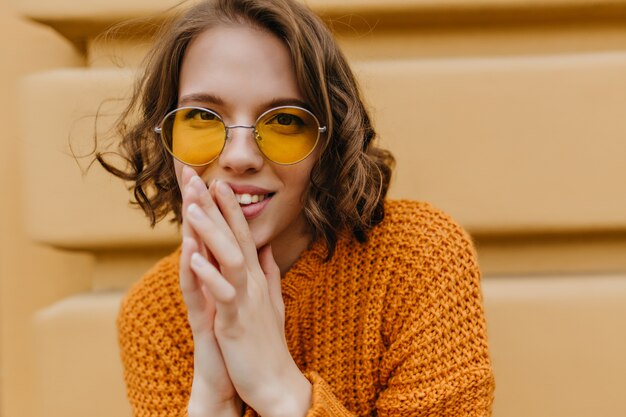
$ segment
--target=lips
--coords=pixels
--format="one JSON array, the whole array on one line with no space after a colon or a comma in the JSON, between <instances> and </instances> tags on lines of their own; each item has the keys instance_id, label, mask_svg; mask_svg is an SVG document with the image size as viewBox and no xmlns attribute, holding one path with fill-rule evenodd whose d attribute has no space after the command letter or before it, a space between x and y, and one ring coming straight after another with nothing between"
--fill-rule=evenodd
<instances>
[{"instance_id":1,"label":"lips","mask_svg":"<svg viewBox=\"0 0 626 417\"><path fill-rule=\"evenodd\" d=\"M260 215L275 193L269 190L260 187L249 185L245 185L229 184L234 193L239 204L246 219L250 220Z\"/></svg>"}]
</instances>

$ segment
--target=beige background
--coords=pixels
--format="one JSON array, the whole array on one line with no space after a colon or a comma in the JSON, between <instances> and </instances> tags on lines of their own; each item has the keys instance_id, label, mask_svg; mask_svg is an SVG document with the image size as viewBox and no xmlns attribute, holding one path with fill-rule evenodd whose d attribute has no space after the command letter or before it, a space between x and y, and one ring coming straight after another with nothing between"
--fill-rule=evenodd
<instances>
[{"instance_id":1,"label":"beige background","mask_svg":"<svg viewBox=\"0 0 626 417\"><path fill-rule=\"evenodd\" d=\"M349 1L309 0L309 4L329 22L360 78L383 144L394 150L399 164L390 195L431 201L457 218L475 237L484 274L483 286L497 386L494 416L624 416L626 411L626 262L626 0L438 0ZM129 416L115 341L114 317L123 291L153 262L177 244L176 231L166 225L151 232L141 214L128 208L126 188L96 167L83 175L87 161L71 159L69 142L79 154L89 150L94 128L93 115L100 109L99 133L105 134L129 89L146 47L146 22L176 2L139 0L0 0L0 125L0 190L0 416ZM104 27L129 18L134 19L134 27L103 39Z\"/></svg>"}]
</instances>

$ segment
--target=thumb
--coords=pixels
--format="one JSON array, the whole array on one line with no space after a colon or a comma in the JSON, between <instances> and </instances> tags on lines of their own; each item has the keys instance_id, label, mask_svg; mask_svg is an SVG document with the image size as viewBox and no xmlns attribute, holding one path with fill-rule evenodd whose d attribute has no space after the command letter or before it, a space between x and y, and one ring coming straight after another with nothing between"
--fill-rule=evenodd
<instances>
[{"instance_id":1,"label":"thumb","mask_svg":"<svg viewBox=\"0 0 626 417\"><path fill-rule=\"evenodd\" d=\"M259 259L260 265L266 277L268 285L268 289L271 300L279 315L284 328L284 304L281 289L281 278L280 271L275 261L271 247L269 244L262 247L259 252Z\"/></svg>"}]
</instances>

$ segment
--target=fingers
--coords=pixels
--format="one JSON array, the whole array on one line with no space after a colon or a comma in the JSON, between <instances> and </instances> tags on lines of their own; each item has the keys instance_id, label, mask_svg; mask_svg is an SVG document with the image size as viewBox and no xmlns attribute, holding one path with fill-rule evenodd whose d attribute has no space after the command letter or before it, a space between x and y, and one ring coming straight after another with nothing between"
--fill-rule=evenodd
<instances>
[{"instance_id":1,"label":"fingers","mask_svg":"<svg viewBox=\"0 0 626 417\"><path fill-rule=\"evenodd\" d=\"M217 268L201 255L196 252L191 257L191 268L204 285L211 298L216 302L216 309L225 321L231 323L235 322L238 310L235 301L237 293L234 287L225 279Z\"/></svg>"},{"instance_id":2,"label":"fingers","mask_svg":"<svg viewBox=\"0 0 626 417\"><path fill-rule=\"evenodd\" d=\"M199 246L204 246L208 249L206 253L202 253L230 283L234 288L238 296L245 296L247 288L248 271L256 271L261 272L256 247L247 222L231 188L224 182L217 180L210 184L208 191L202 179L194 174L184 170L183 179L187 181L183 216L186 223L192 226L191 231L184 229L183 234L187 233L191 236L199 238ZM260 273L251 275L255 277L261 277ZM266 286L265 279L261 285Z\"/></svg>"},{"instance_id":3,"label":"fingers","mask_svg":"<svg viewBox=\"0 0 626 417\"><path fill-rule=\"evenodd\" d=\"M184 165L182 171L182 176L181 174L182 180L182 188L188 184L192 177L196 175L196 172L190 167L186 165Z\"/></svg>"},{"instance_id":4,"label":"fingers","mask_svg":"<svg viewBox=\"0 0 626 417\"><path fill-rule=\"evenodd\" d=\"M281 290L281 277L279 268L277 265L273 256L272 250L270 245L264 245L259 252L259 259L260 265L267 279L270 298L281 318L284 327L284 303Z\"/></svg>"},{"instance_id":5,"label":"fingers","mask_svg":"<svg viewBox=\"0 0 626 417\"><path fill-rule=\"evenodd\" d=\"M189 183L191 188L197 193L197 203L217 225L227 230L228 225L218 207L211 192L215 186L215 181L212 182L208 189L207 188L204 182L199 176L196 175L191 178Z\"/></svg>"},{"instance_id":6,"label":"fingers","mask_svg":"<svg viewBox=\"0 0 626 417\"><path fill-rule=\"evenodd\" d=\"M216 203L214 198L215 181L212 182L208 190L203 180L189 167L184 167L183 172L183 180L186 180L185 192L183 209L185 210L183 217L187 215L186 211L190 205L194 203L198 205L213 222L215 232L220 231L224 234L225 238L231 240L234 246L239 246L237 240L230 227ZM217 267L218 263L211 252L204 251L200 253ZM194 237L199 237L194 229Z\"/></svg>"},{"instance_id":7,"label":"fingers","mask_svg":"<svg viewBox=\"0 0 626 417\"><path fill-rule=\"evenodd\" d=\"M200 329L211 330L213 327L214 306L206 296L201 284L191 268L191 264L192 254L197 253L198 247L196 241L188 237L183 238L182 250L180 260L179 278L182 296L188 311L188 317L193 331L196 332Z\"/></svg>"},{"instance_id":8,"label":"fingers","mask_svg":"<svg viewBox=\"0 0 626 417\"><path fill-rule=\"evenodd\" d=\"M229 282L224 279L220 273L208 260L198 253L196 251L191 257L191 268L207 287L216 302L224 304L231 303L235 298L236 293L234 287Z\"/></svg>"},{"instance_id":9,"label":"fingers","mask_svg":"<svg viewBox=\"0 0 626 417\"><path fill-rule=\"evenodd\" d=\"M195 192L192 202L191 193L186 202L198 204L219 229L223 231L227 238L231 238L240 247L247 265L251 267L258 267L256 246L254 242L247 222L231 188L221 180L214 181L207 190L203 180L189 167L183 167L183 181L186 189L190 188L190 193ZM186 210L190 204L186 204L182 207Z\"/></svg>"},{"instance_id":10,"label":"fingers","mask_svg":"<svg viewBox=\"0 0 626 417\"><path fill-rule=\"evenodd\" d=\"M198 203L198 196L194 189L190 183L192 178L197 176L194 170L187 166L184 166L182 173L182 198L183 196L182 213L183 218L182 227L182 232L183 238L188 237L196 241L198 249L197 250L202 254L210 259L206 250L206 249L197 235L186 220L184 216L189 205L195 202Z\"/></svg>"},{"instance_id":11,"label":"fingers","mask_svg":"<svg viewBox=\"0 0 626 417\"><path fill-rule=\"evenodd\" d=\"M215 182L215 192L216 200L221 212L243 253L249 267L251 268L258 267L256 246L252 237L249 226L241 209L240 205L237 201L233 191L228 184L219 180Z\"/></svg>"},{"instance_id":12,"label":"fingers","mask_svg":"<svg viewBox=\"0 0 626 417\"><path fill-rule=\"evenodd\" d=\"M184 302L187 308L190 324L194 332L198 337L198 332L212 332L215 312L215 301L209 291L204 287L191 267L191 258L194 253L199 253L206 258L213 259L200 238L191 226L185 215L186 210L188 206L198 201L198 194L190 185L191 179L197 175L194 170L185 165L182 172L183 215L182 230L183 239L179 270L179 283Z\"/></svg>"},{"instance_id":13,"label":"fingers","mask_svg":"<svg viewBox=\"0 0 626 417\"><path fill-rule=\"evenodd\" d=\"M230 283L234 287L238 294L242 296L246 294L247 275L248 271L244 257L237 243L231 233L223 228L219 228L215 221L204 212L197 204L194 203L189 205L187 212L187 218L195 231L206 245L218 263L222 274Z\"/></svg>"},{"instance_id":14,"label":"fingers","mask_svg":"<svg viewBox=\"0 0 626 417\"><path fill-rule=\"evenodd\" d=\"M190 267L190 259L192 254L198 250L197 242L190 238L186 237L183 238L180 262L180 284L183 296L199 289L199 285L192 275Z\"/></svg>"}]
</instances>

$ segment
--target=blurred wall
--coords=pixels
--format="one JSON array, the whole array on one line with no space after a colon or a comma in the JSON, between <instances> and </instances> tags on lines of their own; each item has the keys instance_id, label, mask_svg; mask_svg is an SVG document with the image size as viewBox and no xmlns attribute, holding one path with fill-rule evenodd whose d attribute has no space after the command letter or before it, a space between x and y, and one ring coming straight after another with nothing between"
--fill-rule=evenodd
<instances>
[{"instance_id":1,"label":"blurred wall","mask_svg":"<svg viewBox=\"0 0 626 417\"><path fill-rule=\"evenodd\" d=\"M626 291L626 173L626 0L509 0L390 0L386 2L312 0L307 2L330 23L360 79L383 144L395 152L399 163L390 196L431 201L457 218L475 237L484 274L483 286L497 386L494 416L556 416L625 415L626 403L621 399L626 381ZM177 244L176 230L164 224L152 232L138 212L128 209L126 188L94 166L85 176L87 159L70 157L90 152L97 111L100 115L96 130L104 138L129 92L136 69L144 53L151 22L159 21L164 10L176 2L165 0L103 0L85 1L3 0L1 17L3 62L2 133L2 236L0 249L2 416L127 416L113 322L122 292L153 262ZM102 38L106 26L131 18L133 24Z\"/></svg>"},{"instance_id":2,"label":"blurred wall","mask_svg":"<svg viewBox=\"0 0 626 417\"><path fill-rule=\"evenodd\" d=\"M85 256L57 250L47 245L36 244L25 232L23 222L23 206L20 202L23 191L20 180L22 169L38 170L43 167L25 167L20 162L22 138L18 121L18 81L24 74L42 71L62 66L69 67L84 65L84 56L78 52L73 44L50 28L20 18L13 4L0 0L0 92L0 141L2 149L0 154L0 271L0 404L3 416L32 416L33 382L31 377L32 341L31 319L34 312L73 292L85 291L89 286ZM41 187L57 188L63 184L41 183ZM39 209L45 218L47 208L43 204ZM38 123L34 115L33 123Z\"/></svg>"}]
</instances>

